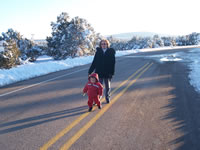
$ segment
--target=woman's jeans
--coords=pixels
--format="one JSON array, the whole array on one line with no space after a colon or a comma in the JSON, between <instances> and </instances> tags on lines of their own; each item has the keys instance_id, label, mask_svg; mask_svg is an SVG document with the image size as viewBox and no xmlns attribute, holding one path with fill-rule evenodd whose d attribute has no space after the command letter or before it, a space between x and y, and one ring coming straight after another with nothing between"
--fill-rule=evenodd
<instances>
[{"instance_id":1,"label":"woman's jeans","mask_svg":"<svg viewBox=\"0 0 200 150\"><path fill-rule=\"evenodd\" d=\"M99 80L102 85L103 85L104 82L105 84L105 97L108 104L110 102L110 98L111 84L111 78L100 78Z\"/></svg>"}]
</instances>

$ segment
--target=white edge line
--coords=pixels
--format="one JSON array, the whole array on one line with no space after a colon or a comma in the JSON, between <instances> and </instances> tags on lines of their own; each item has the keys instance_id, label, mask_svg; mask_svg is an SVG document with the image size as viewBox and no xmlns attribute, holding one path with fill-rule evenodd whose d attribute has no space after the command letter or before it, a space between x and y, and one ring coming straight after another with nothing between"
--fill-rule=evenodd
<instances>
[{"instance_id":1,"label":"white edge line","mask_svg":"<svg viewBox=\"0 0 200 150\"><path fill-rule=\"evenodd\" d=\"M61 78L75 73L83 71L88 69L89 68L84 68L86 69L83 69L76 71L63 75L50 79L44 81L34 84L21 88L16 90L12 91L2 94L0 94L0 98L1 97L14 93L15 93L19 91L23 91L22 90L30 88L44 83L55 80L59 78Z\"/></svg>"}]
</instances>

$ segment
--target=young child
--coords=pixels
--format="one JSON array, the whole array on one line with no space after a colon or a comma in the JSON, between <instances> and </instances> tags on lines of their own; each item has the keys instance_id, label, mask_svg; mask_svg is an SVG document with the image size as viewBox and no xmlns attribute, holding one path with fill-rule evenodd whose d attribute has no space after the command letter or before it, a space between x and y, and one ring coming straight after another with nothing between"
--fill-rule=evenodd
<instances>
[{"instance_id":1,"label":"young child","mask_svg":"<svg viewBox=\"0 0 200 150\"><path fill-rule=\"evenodd\" d=\"M83 90L83 94L87 93L88 97L88 102L89 110L88 110L89 112L92 111L93 104L94 100L97 105L100 110L102 108L101 103L99 97L103 95L103 87L101 83L99 82L99 78L97 73L94 73L92 74L88 77L88 82L85 86Z\"/></svg>"}]
</instances>

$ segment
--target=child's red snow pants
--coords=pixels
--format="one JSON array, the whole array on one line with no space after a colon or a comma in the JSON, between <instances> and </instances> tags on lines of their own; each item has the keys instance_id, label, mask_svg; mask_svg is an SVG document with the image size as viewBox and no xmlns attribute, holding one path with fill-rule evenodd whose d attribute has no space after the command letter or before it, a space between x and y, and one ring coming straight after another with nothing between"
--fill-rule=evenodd
<instances>
[{"instance_id":1,"label":"child's red snow pants","mask_svg":"<svg viewBox=\"0 0 200 150\"><path fill-rule=\"evenodd\" d=\"M91 108L92 107L94 102L98 105L96 106L100 106L101 105L98 94L97 96L88 96L88 106Z\"/></svg>"}]
</instances>

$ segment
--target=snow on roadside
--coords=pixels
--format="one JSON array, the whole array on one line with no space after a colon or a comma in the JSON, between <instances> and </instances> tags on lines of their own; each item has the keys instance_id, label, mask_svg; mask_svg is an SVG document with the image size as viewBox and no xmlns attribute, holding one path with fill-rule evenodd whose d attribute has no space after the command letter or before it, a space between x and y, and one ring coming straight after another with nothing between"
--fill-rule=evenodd
<instances>
[{"instance_id":1,"label":"snow on roadside","mask_svg":"<svg viewBox=\"0 0 200 150\"><path fill-rule=\"evenodd\" d=\"M156 55L150 56L148 57L154 57L158 59L159 57L159 61L164 62L171 61L169 62L176 61L180 61L187 62L188 65L190 69L189 76L190 84L194 87L196 91L200 93L200 76L199 78L200 72L200 48L196 48L200 46L195 46L197 47L190 46L186 48L195 48L187 53L187 55L184 55L186 54L182 52L178 52L171 54Z\"/></svg>"},{"instance_id":2,"label":"snow on roadside","mask_svg":"<svg viewBox=\"0 0 200 150\"><path fill-rule=\"evenodd\" d=\"M4 47L0 47L0 52L3 52L4 51Z\"/></svg>"},{"instance_id":3,"label":"snow on roadside","mask_svg":"<svg viewBox=\"0 0 200 150\"><path fill-rule=\"evenodd\" d=\"M186 56L183 56L187 59L190 60L189 66L190 68L189 78L190 80L190 84L195 87L196 91L200 93L200 48L196 49L195 49L191 51L190 50L190 54Z\"/></svg>"},{"instance_id":4,"label":"snow on roadside","mask_svg":"<svg viewBox=\"0 0 200 150\"><path fill-rule=\"evenodd\" d=\"M71 68L77 66L79 66L91 63L93 59L93 56L88 56L73 58L69 58L65 60L57 61L54 60L50 57L46 56L42 56L37 59L37 61L33 63L27 62L23 65L18 66L7 70L8 69L0 69L0 87L6 85L20 81L43 75L53 72L54 72ZM200 92L200 80L199 76L200 72L200 49L195 49L191 51L185 56L184 54L180 53L178 54L176 53L168 55L155 55L151 57L160 57L160 61L179 61L183 58L191 61L192 62L188 65L191 69L191 71L189 75L191 85L193 85L194 86L196 90ZM186 46L184 47L167 47L163 48L147 49L134 50L120 51L116 51L116 57L118 57L135 53L142 52L156 51L169 49L190 48L195 48L199 46Z\"/></svg>"},{"instance_id":5,"label":"snow on roadside","mask_svg":"<svg viewBox=\"0 0 200 150\"><path fill-rule=\"evenodd\" d=\"M42 56L44 57L38 59L35 63L30 63L22 65L9 69L0 69L0 86L2 86L16 82L39 76L44 75L49 73L58 71L71 68L73 67L82 65L87 64L91 62L93 58L93 56L83 57L71 59L71 58L64 60L59 61L55 61L51 58Z\"/></svg>"},{"instance_id":6,"label":"snow on roadside","mask_svg":"<svg viewBox=\"0 0 200 150\"><path fill-rule=\"evenodd\" d=\"M156 51L169 50L179 49L192 48L196 48L200 46L198 45L193 45L191 46L173 46L165 47L155 48L151 48L141 49L140 52L149 52Z\"/></svg>"},{"instance_id":7,"label":"snow on roadside","mask_svg":"<svg viewBox=\"0 0 200 150\"><path fill-rule=\"evenodd\" d=\"M88 56L72 58L69 58L65 60L56 61L52 58L47 56L42 56L38 58L36 62L32 63L29 62L19 66L9 69L0 69L0 87L6 85L20 81L43 75L53 72L59 71L71 68L77 66L79 66L91 63L93 59L94 56ZM117 51L116 54L117 57L133 53L136 53L136 51L132 50L128 50L130 51Z\"/></svg>"}]
</instances>

